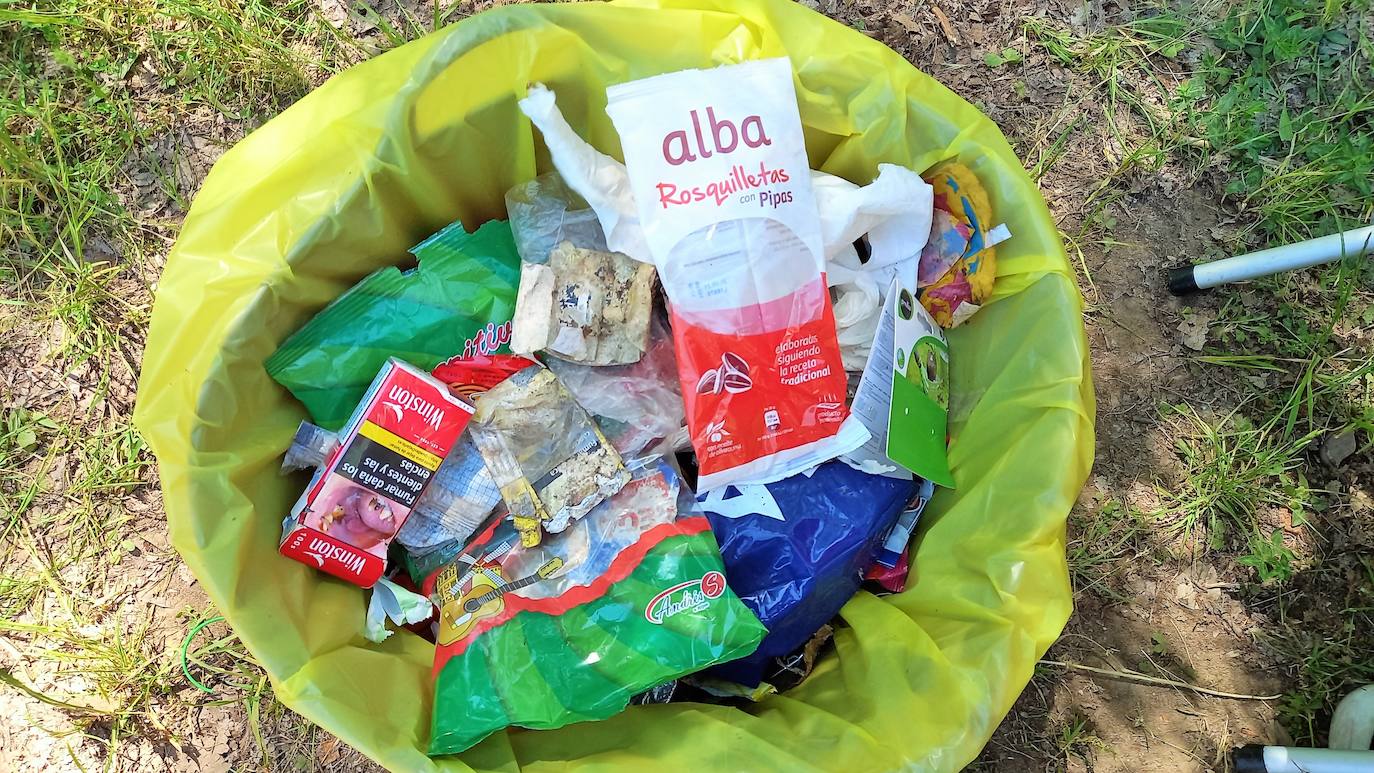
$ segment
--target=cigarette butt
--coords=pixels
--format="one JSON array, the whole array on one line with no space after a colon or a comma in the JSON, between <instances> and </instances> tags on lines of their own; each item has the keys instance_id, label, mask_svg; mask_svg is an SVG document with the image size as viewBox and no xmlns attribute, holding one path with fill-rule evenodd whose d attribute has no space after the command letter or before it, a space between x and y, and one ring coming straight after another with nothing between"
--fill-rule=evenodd
<instances>
[{"instance_id":1,"label":"cigarette butt","mask_svg":"<svg viewBox=\"0 0 1374 773\"><path fill-rule=\"evenodd\" d=\"M944 34L951 44L960 45L960 39L953 28L947 16L937 4L932 3L931 8Z\"/></svg>"}]
</instances>

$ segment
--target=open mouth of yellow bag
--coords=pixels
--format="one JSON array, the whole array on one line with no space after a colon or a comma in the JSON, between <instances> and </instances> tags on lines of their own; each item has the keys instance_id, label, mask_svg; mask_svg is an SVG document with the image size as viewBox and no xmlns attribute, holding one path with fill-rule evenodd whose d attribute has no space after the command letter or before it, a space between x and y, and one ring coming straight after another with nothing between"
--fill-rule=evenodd
<instances>
[{"instance_id":1,"label":"open mouth of yellow bag","mask_svg":"<svg viewBox=\"0 0 1374 773\"><path fill-rule=\"evenodd\" d=\"M510 6L478 15L343 72L223 155L197 197L160 282L135 419L158 457L173 543L243 641L268 671L281 701L391 769L561 769L572 761L615 767L956 771L976 756L1067 619L1072 606L1064 553L1064 521L1092 463L1094 405L1079 294L1053 223L1039 194L993 122L881 44L787 0L666 1ZM950 331L950 467L958 489L939 491L920 524L907 591L880 599L861 591L842 609L834 647L803 685L745 709L688 703L633 707L611 719L548 731L505 730L457 757L428 758L434 646L404 631L377 645L363 639L365 595L276 554L281 523L300 485L276 470L304 409L266 375L264 360L312 315L372 270L400 262L408 247L455 219L475 225L504 215L503 194L551 167L542 145L515 102L531 82L549 84L573 128L605 153L621 155L616 133L605 111L606 86L665 72L784 55L793 62L810 166L864 184L884 161L922 170L954 157L976 173L1015 238L999 247L993 299L969 322Z\"/></svg>"}]
</instances>

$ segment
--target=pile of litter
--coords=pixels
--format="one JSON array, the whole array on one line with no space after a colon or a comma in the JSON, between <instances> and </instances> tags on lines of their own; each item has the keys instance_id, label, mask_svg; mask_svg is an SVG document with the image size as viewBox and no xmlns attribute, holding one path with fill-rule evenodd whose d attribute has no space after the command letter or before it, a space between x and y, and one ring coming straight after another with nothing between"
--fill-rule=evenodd
<instances>
[{"instance_id":1,"label":"pile of litter","mask_svg":"<svg viewBox=\"0 0 1374 773\"><path fill-rule=\"evenodd\" d=\"M885 593L904 589L915 522L937 486L955 485L946 459L949 352L942 330L967 322L992 293L996 244L1009 237L973 172L953 160L922 172L884 164L864 186L809 169L789 60L774 58L714 69L672 73L610 87L607 110L620 136L626 163L601 154L574 133L559 113L553 93L536 84L519 105L542 134L556 168L507 192L508 221L490 221L471 231L456 222L413 248L418 267L376 271L327 307L281 346L266 367L311 413L285 455L284 470L313 469L315 474L284 523L281 553L372 592L365 631L374 642L391 636L388 620L436 643L432 755L459 753L508 725L540 729L609 717L632 703L759 698L805 680L830 635L832 618L865 581Z\"/></svg>"}]
</instances>

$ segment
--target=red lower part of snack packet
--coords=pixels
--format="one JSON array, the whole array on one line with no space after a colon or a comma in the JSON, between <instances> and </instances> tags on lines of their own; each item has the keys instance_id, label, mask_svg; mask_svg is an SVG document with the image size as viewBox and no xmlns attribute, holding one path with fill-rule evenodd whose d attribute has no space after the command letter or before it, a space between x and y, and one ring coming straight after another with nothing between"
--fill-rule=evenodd
<instances>
[{"instance_id":1,"label":"red lower part of snack packet","mask_svg":"<svg viewBox=\"0 0 1374 773\"><path fill-rule=\"evenodd\" d=\"M849 414L846 404L847 379L834 345L835 327L832 306L821 297L827 292L823 277L790 295L767 304L724 312L728 316L741 317L723 322L716 313L710 321L673 310L673 331L692 442L703 478L729 469L737 477L758 477L745 471L761 461L760 467L777 465L778 456L833 437ZM765 330L759 333L719 333L722 327L738 331ZM796 314L810 306L815 314ZM779 315L793 316L777 325Z\"/></svg>"}]
</instances>

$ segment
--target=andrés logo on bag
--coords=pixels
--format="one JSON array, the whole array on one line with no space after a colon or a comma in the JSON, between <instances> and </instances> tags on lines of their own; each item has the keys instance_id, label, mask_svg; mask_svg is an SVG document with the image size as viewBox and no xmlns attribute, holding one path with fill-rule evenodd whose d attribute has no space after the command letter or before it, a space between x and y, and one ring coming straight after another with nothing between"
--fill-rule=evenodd
<instances>
[{"instance_id":1,"label":"andr\u00e9s logo on bag","mask_svg":"<svg viewBox=\"0 0 1374 773\"><path fill-rule=\"evenodd\" d=\"M821 234L789 61L775 58L708 70L678 72L609 88L607 109L621 137L626 165L647 244L668 298L690 433L700 466L699 488L707 490L732 483L778 480L852 449L866 440L867 430L847 417L846 384L824 272Z\"/></svg>"},{"instance_id":2,"label":"andr\u00e9s logo on bag","mask_svg":"<svg viewBox=\"0 0 1374 773\"><path fill-rule=\"evenodd\" d=\"M724 592L726 587L724 574L712 570L697 579L683 582L666 589L651 599L645 609L645 619L657 625L663 624L664 620L684 612L699 612L708 608L711 600L720 597Z\"/></svg>"}]
</instances>

